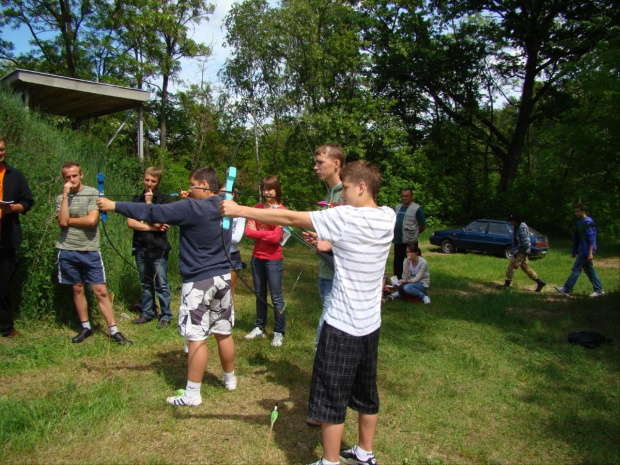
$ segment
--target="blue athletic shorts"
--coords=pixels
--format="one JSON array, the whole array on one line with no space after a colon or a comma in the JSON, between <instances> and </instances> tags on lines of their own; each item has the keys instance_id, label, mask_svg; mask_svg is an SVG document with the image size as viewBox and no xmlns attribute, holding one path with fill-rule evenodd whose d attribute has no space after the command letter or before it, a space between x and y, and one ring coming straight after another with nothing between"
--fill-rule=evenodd
<instances>
[{"instance_id":1,"label":"blue athletic shorts","mask_svg":"<svg viewBox=\"0 0 620 465\"><path fill-rule=\"evenodd\" d=\"M61 284L75 284L79 283L92 284L106 284L104 265L99 251L77 251L60 249L58 252L58 282Z\"/></svg>"}]
</instances>

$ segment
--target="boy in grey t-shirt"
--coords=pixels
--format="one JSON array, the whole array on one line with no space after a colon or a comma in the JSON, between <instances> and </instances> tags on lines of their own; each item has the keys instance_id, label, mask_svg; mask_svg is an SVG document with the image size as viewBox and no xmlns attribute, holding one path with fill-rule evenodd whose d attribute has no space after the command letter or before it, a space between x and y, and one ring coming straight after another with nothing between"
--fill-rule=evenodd
<instances>
[{"instance_id":1,"label":"boy in grey t-shirt","mask_svg":"<svg viewBox=\"0 0 620 465\"><path fill-rule=\"evenodd\" d=\"M76 162L66 162L62 168L62 175L64 180L63 193L56 198L56 217L61 230L55 246L58 251L58 283L72 285L74 303L83 329L72 339L72 343L80 343L93 334L88 315L87 301L84 292L84 284L90 284L98 302L98 306L110 329L110 337L113 342L132 344L117 329L111 302L105 282L105 274L99 248L99 235L98 230L99 212L95 202L98 195L97 189L82 185L83 173Z\"/></svg>"}]
</instances>

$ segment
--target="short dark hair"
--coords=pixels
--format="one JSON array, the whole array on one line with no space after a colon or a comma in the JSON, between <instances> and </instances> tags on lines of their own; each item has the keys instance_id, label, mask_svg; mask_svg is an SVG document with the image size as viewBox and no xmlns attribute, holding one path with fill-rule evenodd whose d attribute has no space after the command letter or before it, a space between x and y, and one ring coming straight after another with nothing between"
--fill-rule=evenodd
<instances>
[{"instance_id":1,"label":"short dark hair","mask_svg":"<svg viewBox=\"0 0 620 465\"><path fill-rule=\"evenodd\" d=\"M219 189L219 181L218 176L216 172L211 166L205 166L194 169L190 174L189 179L193 179L199 182L206 181L208 185L210 190L217 192Z\"/></svg>"},{"instance_id":2,"label":"short dark hair","mask_svg":"<svg viewBox=\"0 0 620 465\"><path fill-rule=\"evenodd\" d=\"M575 210L576 209L577 209L582 212L587 212L587 208L585 204L584 204L580 201L574 205Z\"/></svg>"},{"instance_id":3,"label":"short dark hair","mask_svg":"<svg viewBox=\"0 0 620 465\"><path fill-rule=\"evenodd\" d=\"M371 196L375 202L377 198L381 184L381 176L377 168L372 163L362 160L356 160L356 161L348 163L343 167L341 174L341 179L357 184L364 182Z\"/></svg>"},{"instance_id":4,"label":"short dark hair","mask_svg":"<svg viewBox=\"0 0 620 465\"><path fill-rule=\"evenodd\" d=\"M406 187L401 190L401 194L406 191L410 191L413 196L413 189L410 187Z\"/></svg>"},{"instance_id":5,"label":"short dark hair","mask_svg":"<svg viewBox=\"0 0 620 465\"><path fill-rule=\"evenodd\" d=\"M76 166L79 170L80 172L82 171L80 166L77 162L71 161L66 161L62 166L61 171L61 173L64 169L74 167L72 166Z\"/></svg>"},{"instance_id":6,"label":"short dark hair","mask_svg":"<svg viewBox=\"0 0 620 465\"><path fill-rule=\"evenodd\" d=\"M260 186L261 191L266 190L271 190L271 189L275 190L275 197L280 201L282 195L281 192L281 186L278 177L274 175L269 175L262 180Z\"/></svg>"}]
</instances>

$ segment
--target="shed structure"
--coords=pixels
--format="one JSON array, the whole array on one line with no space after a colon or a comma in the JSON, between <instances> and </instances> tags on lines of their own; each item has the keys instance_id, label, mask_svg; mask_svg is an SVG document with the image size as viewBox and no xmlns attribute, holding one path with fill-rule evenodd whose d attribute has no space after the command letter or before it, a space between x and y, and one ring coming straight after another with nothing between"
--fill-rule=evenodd
<instances>
[{"instance_id":1,"label":"shed structure","mask_svg":"<svg viewBox=\"0 0 620 465\"><path fill-rule=\"evenodd\" d=\"M1 85L22 94L24 102L27 108L51 114L68 117L77 121L127 110L136 109L138 113L138 126L137 131L138 149L138 156L141 162L144 156L143 127L143 104L151 99L148 91L114 85L60 76L34 71L16 69L0 80Z\"/></svg>"}]
</instances>

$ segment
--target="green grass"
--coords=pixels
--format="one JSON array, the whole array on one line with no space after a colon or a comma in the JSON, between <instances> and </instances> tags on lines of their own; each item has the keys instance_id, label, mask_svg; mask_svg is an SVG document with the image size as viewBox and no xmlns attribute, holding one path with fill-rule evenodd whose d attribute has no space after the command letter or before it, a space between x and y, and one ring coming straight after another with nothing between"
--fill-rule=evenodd
<instances>
[{"instance_id":1,"label":"green grass","mask_svg":"<svg viewBox=\"0 0 620 465\"><path fill-rule=\"evenodd\" d=\"M262 463L272 407L278 402L280 415L274 428L267 464L309 463L321 456L320 432L305 425L315 333L321 307L317 290L318 260L293 241L285 246L284 298L287 304L287 334L283 348L272 349L269 339L246 341L243 336L254 327L254 295L238 283L235 337L239 388L230 394L220 386L221 370L214 341L208 341L210 357L202 388L203 405L193 410L173 409L163 400L185 384L187 367L181 339L174 327L159 331L154 323L134 327L125 316L141 292L131 253L131 234L122 216L111 214L105 228L127 263L112 250L109 240L102 238L102 251L119 329L136 344L128 348L109 345L106 325L89 296L96 335L79 345L70 342L78 326L69 287L56 285L53 243L59 230L54 217L54 196L61 192L60 165L69 158L81 162L87 185L95 185L99 164L107 176L106 194L139 192L141 168L130 154L102 153L103 142L54 128L34 112L23 112L23 103L0 92L0 134L8 135L8 161L25 173L38 204L23 218L24 242L19 250L20 268L15 277L14 300L22 308L17 327L26 337L0 341L0 463L182 463L231 464ZM552 289L567 279L572 263L569 240L551 238L551 253L531 265L548 284L542 294L532 293L533 283L519 270L509 290L497 290L506 270L507 260L475 253L444 255L428 245L429 230L422 235L421 244L432 273L431 306L394 301L383 309L379 362L380 416L374 448L380 464L619 464L620 301L619 296L620 247L602 244L595 263L608 295L595 300L585 297L592 290L584 275L577 284L574 298L567 299ZM593 351L567 344L567 334L592 329L616 340ZM173 248L168 267L175 315L179 304L178 229L172 228L169 234ZM348 415L343 442L352 445L357 439L356 415ZM251 247L242 243L242 255L249 262Z\"/></svg>"},{"instance_id":2,"label":"green grass","mask_svg":"<svg viewBox=\"0 0 620 465\"><path fill-rule=\"evenodd\" d=\"M618 288L620 257L604 251L598 271L608 293L598 300L584 297L589 290L585 276L578 282L578 296L568 299L553 291L552 284L562 284L570 270L569 243L552 244L550 255L531 265L549 284L541 295L532 293L533 283L519 270L511 290L496 290L495 285L502 282L507 260L482 254L443 255L423 243L423 250L432 271L431 306L395 301L384 306L379 359L380 415L374 450L381 464L513 464L620 463L618 344L620 333ZM317 262L303 248L286 245L284 295L287 305L287 335L282 349L271 348L269 339L246 341L242 336L254 326L254 299L240 282L237 293L238 309L234 336L237 347L238 391L229 394L219 386L221 371L214 341L208 341L210 357L202 389L203 405L191 411L167 407L163 399L185 383L186 358L176 329L157 330L154 324L135 327L119 314L129 312L119 295L114 308L122 331L136 343L131 347L110 346L102 330L81 345L71 345L71 325L19 322L26 338L0 341L0 434L2 463L194 463L261 463L268 434L270 411L278 401L280 414L274 429L268 463L308 463L321 455L320 432L304 425L313 355L313 343L320 307L317 291ZM586 329L600 331L617 341L592 351L566 343L567 333ZM353 444L357 436L356 415L350 411L345 428L344 444ZM177 313L179 289L175 289L173 311ZM251 251L246 243L241 250L247 261ZM126 279L136 279L128 269ZM103 323L97 312L94 320Z\"/></svg>"}]
</instances>

